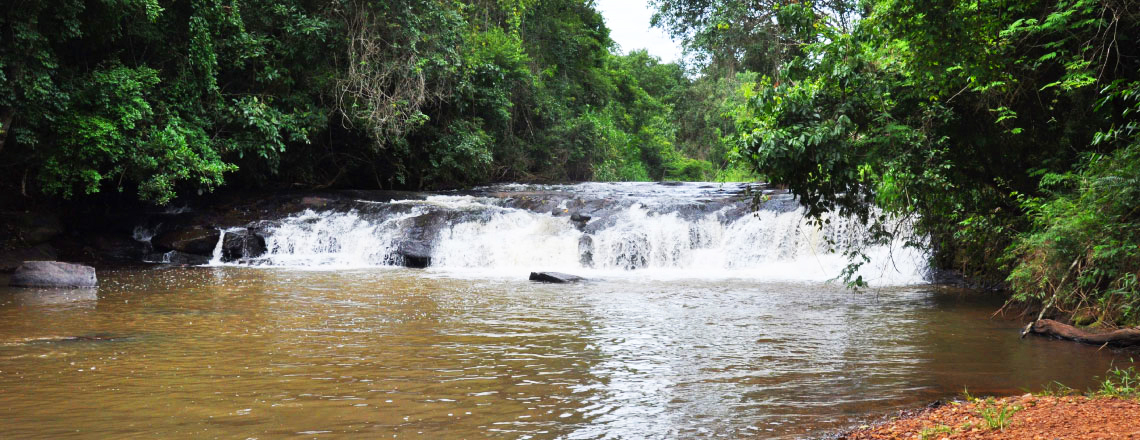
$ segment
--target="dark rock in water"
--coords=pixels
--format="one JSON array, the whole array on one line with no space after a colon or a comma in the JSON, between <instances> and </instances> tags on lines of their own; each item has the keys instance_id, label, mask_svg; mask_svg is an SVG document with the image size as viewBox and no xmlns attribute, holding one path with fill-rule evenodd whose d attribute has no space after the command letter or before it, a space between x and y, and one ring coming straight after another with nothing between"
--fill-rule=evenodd
<instances>
[{"instance_id":1,"label":"dark rock in water","mask_svg":"<svg viewBox=\"0 0 1140 440\"><path fill-rule=\"evenodd\" d=\"M267 247L265 239L251 230L246 230L231 232L227 232L223 239L222 254L222 261L229 262L259 257L267 252Z\"/></svg>"},{"instance_id":2,"label":"dark rock in water","mask_svg":"<svg viewBox=\"0 0 1140 440\"><path fill-rule=\"evenodd\" d=\"M22 264L13 274L9 282L10 287L48 287L71 288L88 288L97 286L96 273L93 267L75 264L51 261L27 261Z\"/></svg>"},{"instance_id":3,"label":"dark rock in water","mask_svg":"<svg viewBox=\"0 0 1140 440\"><path fill-rule=\"evenodd\" d=\"M313 196L307 196L301 198L300 205L309 208L326 208L335 201L325 197Z\"/></svg>"},{"instance_id":4,"label":"dark rock in water","mask_svg":"<svg viewBox=\"0 0 1140 440\"><path fill-rule=\"evenodd\" d=\"M583 223L588 222L593 218L591 216L582 214L577 212L571 215L570 220L574 222L579 222Z\"/></svg>"},{"instance_id":5,"label":"dark rock in water","mask_svg":"<svg viewBox=\"0 0 1140 440\"><path fill-rule=\"evenodd\" d=\"M410 219L406 225L403 240L398 243L396 253L397 263L410 268L425 268L431 265L434 247L441 231L450 224L454 224L461 218L466 219L471 217L464 217L477 214L439 210L432 210Z\"/></svg>"},{"instance_id":6,"label":"dark rock in water","mask_svg":"<svg viewBox=\"0 0 1140 440\"><path fill-rule=\"evenodd\" d=\"M549 283L571 283L585 281L585 278L569 274L554 272L531 272L529 278L530 281L544 282Z\"/></svg>"},{"instance_id":7,"label":"dark rock in water","mask_svg":"<svg viewBox=\"0 0 1140 440\"><path fill-rule=\"evenodd\" d=\"M156 260L165 263L183 265L204 265L209 264L211 257L202 255L193 254L177 251L169 251Z\"/></svg>"},{"instance_id":8,"label":"dark rock in water","mask_svg":"<svg viewBox=\"0 0 1140 440\"><path fill-rule=\"evenodd\" d=\"M58 253L53 246L46 244L41 244L33 247L13 249L13 250L0 251L0 272L11 272L15 270L25 261L54 260L58 257Z\"/></svg>"},{"instance_id":9,"label":"dark rock in water","mask_svg":"<svg viewBox=\"0 0 1140 440\"><path fill-rule=\"evenodd\" d=\"M401 258L403 266L411 268L425 268L431 266L431 246L423 242L417 241L405 241L398 245L396 253Z\"/></svg>"},{"instance_id":10,"label":"dark rock in water","mask_svg":"<svg viewBox=\"0 0 1140 440\"><path fill-rule=\"evenodd\" d=\"M659 185L668 186L679 186L683 185L683 182L677 181L661 181L657 182Z\"/></svg>"},{"instance_id":11,"label":"dark rock in water","mask_svg":"<svg viewBox=\"0 0 1140 440\"><path fill-rule=\"evenodd\" d=\"M89 236L87 241L90 245L97 252L99 259L103 260L120 262L137 261L141 259L147 252L147 244L136 240L123 234L107 233L99 233Z\"/></svg>"},{"instance_id":12,"label":"dark rock in water","mask_svg":"<svg viewBox=\"0 0 1140 440\"><path fill-rule=\"evenodd\" d=\"M0 223L12 228L10 232L15 242L29 246L47 242L63 233L64 228L59 218L53 215L42 213L20 212L2 212L0 216ZM5 234L0 230L0 238ZM7 240L0 240L1 244Z\"/></svg>"},{"instance_id":13,"label":"dark rock in water","mask_svg":"<svg viewBox=\"0 0 1140 440\"><path fill-rule=\"evenodd\" d=\"M593 262L594 244L593 237L589 235L584 235L579 238L578 248L580 264L585 267L593 267Z\"/></svg>"},{"instance_id":14,"label":"dark rock in water","mask_svg":"<svg viewBox=\"0 0 1140 440\"><path fill-rule=\"evenodd\" d=\"M221 232L215 229L196 226L189 228L176 230L164 233L152 239L152 243L157 249L167 251L171 250L198 255L211 256L218 242Z\"/></svg>"}]
</instances>

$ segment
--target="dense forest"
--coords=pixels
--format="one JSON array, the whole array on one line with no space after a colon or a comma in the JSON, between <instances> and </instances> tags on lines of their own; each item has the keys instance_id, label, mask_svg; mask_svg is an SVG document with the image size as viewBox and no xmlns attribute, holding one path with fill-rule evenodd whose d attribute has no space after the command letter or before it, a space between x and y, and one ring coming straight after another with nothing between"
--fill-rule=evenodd
<instances>
[{"instance_id":1,"label":"dense forest","mask_svg":"<svg viewBox=\"0 0 1140 440\"><path fill-rule=\"evenodd\" d=\"M677 64L663 64L642 50L620 56L598 11L586 0L511 0L463 2L428 0L239 1L207 0L186 2L57 0L16 2L0 19L0 156L0 180L6 193L31 198L75 198L96 193L118 192L163 205L181 194L209 191L224 184L233 187L449 188L496 181L536 181L712 179L725 163L725 139L733 135L732 123L718 108L730 93L691 90L697 82Z\"/></svg>"},{"instance_id":2,"label":"dense forest","mask_svg":"<svg viewBox=\"0 0 1140 440\"><path fill-rule=\"evenodd\" d=\"M761 74L747 103L735 155L772 182L789 186L814 218L835 210L862 218L880 240L903 239L932 247L936 267L956 269L975 283L1011 289L1013 301L1044 305L1048 313L1060 312L1078 324L1140 324L1140 126L1140 4L1134 1L1102 0L994 1L901 1L659 0L657 20L710 63ZM912 233L892 228L889 217L910 217L916 225ZM845 249L856 264L865 260L859 249Z\"/></svg>"},{"instance_id":3,"label":"dense forest","mask_svg":"<svg viewBox=\"0 0 1140 440\"><path fill-rule=\"evenodd\" d=\"M1140 3L1127 0L954 1L842 0L655 0L655 22L686 44L686 64L665 64L642 50L622 54L590 0L390 0L197 0L186 2L147 0L18 0L0 16L0 192L9 203L33 200L72 200L113 194L157 204L219 188L452 188L497 181L710 180L762 177L795 193L814 219L834 210L863 220L876 240L906 240L932 249L936 267L958 270L972 283L1010 289L1014 301L1044 306L1081 324L1138 324L1140 314ZM900 216L915 224L904 231L891 227ZM858 249L844 249L856 263L865 260Z\"/></svg>"}]
</instances>

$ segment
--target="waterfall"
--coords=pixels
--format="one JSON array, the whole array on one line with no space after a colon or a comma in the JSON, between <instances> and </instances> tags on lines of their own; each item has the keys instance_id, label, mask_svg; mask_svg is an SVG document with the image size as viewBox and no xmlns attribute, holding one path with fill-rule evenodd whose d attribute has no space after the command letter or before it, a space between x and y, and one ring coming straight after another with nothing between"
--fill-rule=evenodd
<instances>
[{"instance_id":1,"label":"waterfall","mask_svg":"<svg viewBox=\"0 0 1140 440\"><path fill-rule=\"evenodd\" d=\"M267 254L250 261L256 265L325 268L397 266L415 260L430 263L429 270L464 275L517 277L530 271L560 271L598 278L620 277L683 278L750 278L784 281L826 281L838 276L848 262L841 253L832 252L832 245L858 242L866 236L858 222L830 215L822 228L809 223L801 210L788 200L750 212L747 200L731 191L716 192L689 187L636 191L645 187L632 184L588 184L558 187L501 187L485 192L494 196L436 195L420 200L358 203L352 210L306 211L280 220L267 229ZM876 285L921 283L928 271L925 252L896 244L865 247L870 260L858 273Z\"/></svg>"},{"instance_id":2,"label":"waterfall","mask_svg":"<svg viewBox=\"0 0 1140 440\"><path fill-rule=\"evenodd\" d=\"M211 258L209 264L216 265L222 263L223 251L224 244L227 231L228 230L222 229L219 232L219 237L217 242L212 252Z\"/></svg>"}]
</instances>

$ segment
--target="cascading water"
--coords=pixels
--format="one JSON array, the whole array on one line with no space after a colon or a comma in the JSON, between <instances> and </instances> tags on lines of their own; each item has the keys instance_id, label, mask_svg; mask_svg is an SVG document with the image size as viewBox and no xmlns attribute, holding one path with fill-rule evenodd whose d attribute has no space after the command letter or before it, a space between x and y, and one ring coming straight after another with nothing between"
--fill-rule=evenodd
<instances>
[{"instance_id":1,"label":"cascading water","mask_svg":"<svg viewBox=\"0 0 1140 440\"><path fill-rule=\"evenodd\" d=\"M669 187L653 184L585 184L568 186L502 186L483 189L479 195L433 195L420 200L381 202L360 201L349 209L302 212L274 223L266 232L267 254L247 262L256 265L326 268L397 266L416 259L432 270L466 275L517 277L531 271L561 271L591 277L712 278L751 278L786 281L825 281L837 277L848 262L844 256L830 251L832 243L844 244L862 238L859 223L833 215L822 229L812 225L785 194L779 203L765 204L752 214L739 186L687 184ZM878 285L923 283L928 270L924 253L918 250L897 245L867 247L870 260L857 274Z\"/></svg>"}]
</instances>

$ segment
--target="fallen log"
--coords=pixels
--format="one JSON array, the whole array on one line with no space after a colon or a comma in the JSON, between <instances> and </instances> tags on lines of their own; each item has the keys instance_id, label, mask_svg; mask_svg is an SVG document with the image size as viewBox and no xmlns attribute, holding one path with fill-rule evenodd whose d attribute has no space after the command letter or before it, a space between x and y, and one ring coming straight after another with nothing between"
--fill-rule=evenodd
<instances>
[{"instance_id":1,"label":"fallen log","mask_svg":"<svg viewBox=\"0 0 1140 440\"><path fill-rule=\"evenodd\" d=\"M1093 333L1049 319L1039 319L1031 325L1031 333L1044 336L1048 336L1090 344L1118 346L1140 346L1140 328L1130 328L1101 333Z\"/></svg>"}]
</instances>

